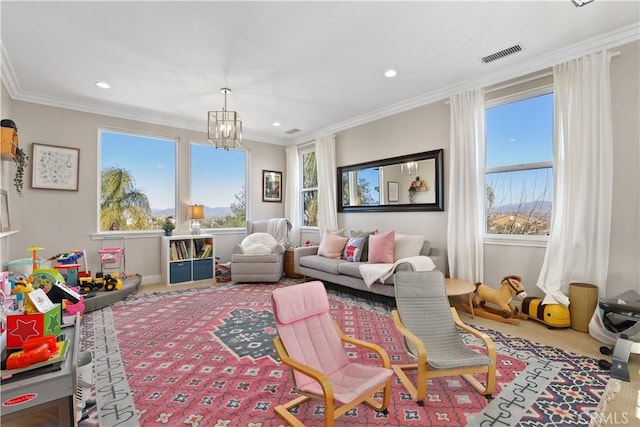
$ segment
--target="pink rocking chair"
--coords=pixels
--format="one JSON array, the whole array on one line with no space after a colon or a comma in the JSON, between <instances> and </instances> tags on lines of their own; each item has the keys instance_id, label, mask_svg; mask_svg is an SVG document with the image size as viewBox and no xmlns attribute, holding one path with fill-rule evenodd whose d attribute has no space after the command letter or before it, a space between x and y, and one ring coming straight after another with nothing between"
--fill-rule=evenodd
<instances>
[{"instance_id":1,"label":"pink rocking chair","mask_svg":"<svg viewBox=\"0 0 640 427\"><path fill-rule=\"evenodd\" d=\"M289 410L311 399L324 400L325 412L325 427L334 426L334 420L362 402L377 411L386 413L390 400L391 378L390 360L384 349L374 344L348 337L340 329L329 313L329 303L323 283L319 280L277 289L272 294L273 312L279 336L273 340L275 349L283 364L292 369L294 383L297 391L302 395L289 402L275 407L275 412L292 426L305 426ZM376 353L382 363L382 367L349 362L343 343L350 343ZM382 401L373 398L374 394L383 391Z\"/></svg>"}]
</instances>

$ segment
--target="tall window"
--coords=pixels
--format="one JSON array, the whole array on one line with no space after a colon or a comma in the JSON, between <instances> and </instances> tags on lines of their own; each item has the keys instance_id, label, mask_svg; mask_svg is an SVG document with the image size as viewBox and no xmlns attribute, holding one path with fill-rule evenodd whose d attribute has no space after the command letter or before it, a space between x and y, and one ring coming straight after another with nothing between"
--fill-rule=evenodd
<instances>
[{"instance_id":1,"label":"tall window","mask_svg":"<svg viewBox=\"0 0 640 427\"><path fill-rule=\"evenodd\" d=\"M147 136L100 130L100 169L101 177L100 200L100 231L151 230L160 229L166 217L175 217L176 185L176 140Z\"/></svg>"},{"instance_id":2,"label":"tall window","mask_svg":"<svg viewBox=\"0 0 640 427\"><path fill-rule=\"evenodd\" d=\"M550 87L533 95L515 97L489 105L486 112L486 234L507 235L511 234L545 236L549 234L553 192L553 94Z\"/></svg>"},{"instance_id":3,"label":"tall window","mask_svg":"<svg viewBox=\"0 0 640 427\"><path fill-rule=\"evenodd\" d=\"M302 177L302 187L301 191L302 209L302 226L318 226L318 185L317 172L316 151L301 151Z\"/></svg>"},{"instance_id":4,"label":"tall window","mask_svg":"<svg viewBox=\"0 0 640 427\"><path fill-rule=\"evenodd\" d=\"M243 150L229 150L217 149L211 145L192 143L190 156L191 160L191 203L204 205L205 217L200 223L202 228L223 228L246 227L246 188L247 152Z\"/></svg>"}]
</instances>

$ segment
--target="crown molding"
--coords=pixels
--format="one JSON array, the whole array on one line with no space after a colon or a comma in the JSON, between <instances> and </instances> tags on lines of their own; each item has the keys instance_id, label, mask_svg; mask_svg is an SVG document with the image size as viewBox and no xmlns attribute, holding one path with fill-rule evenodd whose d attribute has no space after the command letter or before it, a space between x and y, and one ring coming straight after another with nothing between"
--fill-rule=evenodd
<instances>
[{"instance_id":1,"label":"crown molding","mask_svg":"<svg viewBox=\"0 0 640 427\"><path fill-rule=\"evenodd\" d=\"M491 72L412 98L324 128L299 135L292 142L297 145L309 142L322 135L332 134L416 108L447 99L451 96L467 90L494 85L502 82L546 69L563 62L596 52L620 46L640 39L640 22L566 47L535 58L531 60L511 67L498 72Z\"/></svg>"},{"instance_id":2,"label":"crown molding","mask_svg":"<svg viewBox=\"0 0 640 427\"><path fill-rule=\"evenodd\" d=\"M640 23L631 25L540 56L526 62L518 64L498 72L488 72L477 77L435 90L413 98L313 131L305 132L291 139L275 139L259 133L245 132L245 138L253 141L279 145L297 145L311 141L320 136L335 133L426 105L446 99L455 94L467 90L496 84L550 67L569 60L595 52L619 46L640 39ZM15 100L132 120L201 132L207 127L204 121L180 118L175 116L130 106L74 101L41 95L22 90L4 46L0 40L2 79L10 97Z\"/></svg>"}]
</instances>

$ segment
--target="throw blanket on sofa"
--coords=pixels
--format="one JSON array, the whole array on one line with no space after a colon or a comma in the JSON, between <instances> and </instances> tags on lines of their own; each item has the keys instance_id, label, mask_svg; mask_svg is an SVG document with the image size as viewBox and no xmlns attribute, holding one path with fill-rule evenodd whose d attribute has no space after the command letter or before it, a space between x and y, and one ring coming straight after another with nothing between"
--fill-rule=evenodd
<instances>
[{"instance_id":1,"label":"throw blanket on sofa","mask_svg":"<svg viewBox=\"0 0 640 427\"><path fill-rule=\"evenodd\" d=\"M435 265L429 257L425 256L414 256L397 260L394 264L362 264L359 266L359 270L367 286L370 288L373 283L378 280L382 283L395 272L397 266L402 263L408 263L412 265L414 271L430 271L434 269Z\"/></svg>"}]
</instances>

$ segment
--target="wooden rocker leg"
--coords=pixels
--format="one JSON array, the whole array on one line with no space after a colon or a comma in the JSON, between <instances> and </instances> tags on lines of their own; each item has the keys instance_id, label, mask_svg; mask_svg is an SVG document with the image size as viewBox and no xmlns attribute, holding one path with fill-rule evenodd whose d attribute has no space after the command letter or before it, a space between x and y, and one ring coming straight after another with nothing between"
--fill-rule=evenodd
<instances>
[{"instance_id":1,"label":"wooden rocker leg","mask_svg":"<svg viewBox=\"0 0 640 427\"><path fill-rule=\"evenodd\" d=\"M391 379L388 379L385 383L384 387L373 392L371 397L366 398L363 402L377 412L388 414L388 407L390 402L391 392ZM383 395L382 400L378 400L373 397L378 391L382 391Z\"/></svg>"},{"instance_id":2,"label":"wooden rocker leg","mask_svg":"<svg viewBox=\"0 0 640 427\"><path fill-rule=\"evenodd\" d=\"M411 381L404 371L407 370L418 370L417 364L408 364L406 365L392 365L392 368L414 401L416 401L420 406L424 406L424 401L426 398L426 393L427 387L426 376L423 378L419 378L422 376L418 372L417 388Z\"/></svg>"},{"instance_id":3,"label":"wooden rocker leg","mask_svg":"<svg viewBox=\"0 0 640 427\"><path fill-rule=\"evenodd\" d=\"M277 405L273 410L292 427L304 427L304 424L297 419L289 410L311 399L307 396L300 396L295 399L283 405Z\"/></svg>"},{"instance_id":4,"label":"wooden rocker leg","mask_svg":"<svg viewBox=\"0 0 640 427\"><path fill-rule=\"evenodd\" d=\"M488 373L487 371L486 385L483 385L474 375L470 374L466 374L462 375L467 381L471 385L480 393L490 399L492 398L492 394L495 389L495 370L490 369Z\"/></svg>"}]
</instances>

